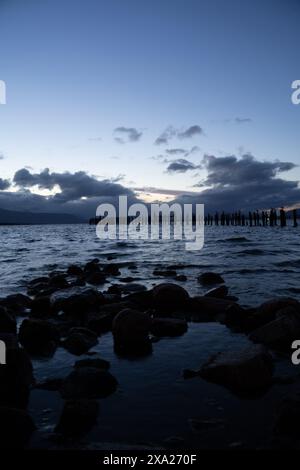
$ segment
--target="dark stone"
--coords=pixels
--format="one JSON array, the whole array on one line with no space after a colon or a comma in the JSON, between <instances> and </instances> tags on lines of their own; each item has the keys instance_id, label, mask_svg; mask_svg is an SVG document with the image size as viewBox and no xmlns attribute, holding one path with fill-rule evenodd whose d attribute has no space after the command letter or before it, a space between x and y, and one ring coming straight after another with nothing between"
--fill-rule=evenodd
<instances>
[{"instance_id":1,"label":"dark stone","mask_svg":"<svg viewBox=\"0 0 300 470\"><path fill-rule=\"evenodd\" d=\"M187 281L187 276L182 274L183 275L178 275L175 277L175 281L176 280L180 282L184 282Z\"/></svg>"},{"instance_id":2,"label":"dark stone","mask_svg":"<svg viewBox=\"0 0 300 470\"><path fill-rule=\"evenodd\" d=\"M38 318L43 318L49 316L51 312L51 308L50 297L48 296L42 296L40 297L36 297L36 298L32 300L31 307L30 315L35 317Z\"/></svg>"},{"instance_id":3,"label":"dark stone","mask_svg":"<svg viewBox=\"0 0 300 470\"><path fill-rule=\"evenodd\" d=\"M119 269L119 265L114 263L110 263L110 264L103 266L103 272L108 275L115 276L117 276L121 274L120 270Z\"/></svg>"},{"instance_id":4,"label":"dark stone","mask_svg":"<svg viewBox=\"0 0 300 470\"><path fill-rule=\"evenodd\" d=\"M149 337L149 333L151 324L151 320L148 315L132 309L123 310L114 318L112 328L114 339L114 343L116 352L121 355L141 355L148 354L153 349Z\"/></svg>"},{"instance_id":5,"label":"dark stone","mask_svg":"<svg viewBox=\"0 0 300 470\"><path fill-rule=\"evenodd\" d=\"M299 426L300 418L300 397L297 395L290 397L286 398L280 405L278 410L275 422L275 433L284 436L292 437L298 439L299 439L300 435L300 430Z\"/></svg>"},{"instance_id":6,"label":"dark stone","mask_svg":"<svg viewBox=\"0 0 300 470\"><path fill-rule=\"evenodd\" d=\"M86 313L96 311L105 303L105 299L103 294L94 289L90 288L82 288L78 287L59 291L51 295L50 301L52 310L55 312L63 311L65 313L73 317L84 318Z\"/></svg>"},{"instance_id":7,"label":"dark stone","mask_svg":"<svg viewBox=\"0 0 300 470\"><path fill-rule=\"evenodd\" d=\"M0 448L5 450L10 449L14 450L25 447L36 428L33 421L26 411L14 408L0 406L0 420L2 429L0 443Z\"/></svg>"},{"instance_id":8,"label":"dark stone","mask_svg":"<svg viewBox=\"0 0 300 470\"><path fill-rule=\"evenodd\" d=\"M153 304L156 309L165 314L178 310L183 309L187 307L189 302L189 296L186 290L182 287L176 284L168 283L164 283L158 285L153 288Z\"/></svg>"},{"instance_id":9,"label":"dark stone","mask_svg":"<svg viewBox=\"0 0 300 470\"><path fill-rule=\"evenodd\" d=\"M202 285L217 284L222 284L224 283L224 279L222 278L220 274L215 273L211 272L205 272L198 277L198 283L199 281Z\"/></svg>"},{"instance_id":10,"label":"dark stone","mask_svg":"<svg viewBox=\"0 0 300 470\"><path fill-rule=\"evenodd\" d=\"M40 356L51 356L55 351L58 345L60 338L59 330L56 326L49 322L43 320L35 319L25 319L22 323L20 327L19 334L19 340L22 345L30 354Z\"/></svg>"},{"instance_id":11,"label":"dark stone","mask_svg":"<svg viewBox=\"0 0 300 470\"><path fill-rule=\"evenodd\" d=\"M34 382L33 370L31 361L25 350L20 348L7 349L6 356L6 365L0 365L0 401L2 405L17 407L26 407L30 389Z\"/></svg>"},{"instance_id":12,"label":"dark stone","mask_svg":"<svg viewBox=\"0 0 300 470\"><path fill-rule=\"evenodd\" d=\"M94 398L104 398L115 392L117 385L117 381L108 371L93 367L77 367L64 379L61 390L61 394L64 399Z\"/></svg>"},{"instance_id":13,"label":"dark stone","mask_svg":"<svg viewBox=\"0 0 300 470\"><path fill-rule=\"evenodd\" d=\"M84 359L76 361L74 366L75 368L86 367L91 367L107 370L110 368L110 362L100 358L86 358L88 359Z\"/></svg>"},{"instance_id":14,"label":"dark stone","mask_svg":"<svg viewBox=\"0 0 300 470\"><path fill-rule=\"evenodd\" d=\"M36 389L38 389L50 391L59 391L62 385L62 378L49 378L51 379L46 379L45 381L37 383L35 386Z\"/></svg>"},{"instance_id":15,"label":"dark stone","mask_svg":"<svg viewBox=\"0 0 300 470\"><path fill-rule=\"evenodd\" d=\"M49 282L50 287L53 287L57 289L65 289L69 287L69 284L65 278L65 276L61 274L60 274L50 277Z\"/></svg>"},{"instance_id":16,"label":"dark stone","mask_svg":"<svg viewBox=\"0 0 300 470\"><path fill-rule=\"evenodd\" d=\"M100 272L92 272L88 274L85 279L87 283L94 285L100 285L105 283L106 282L106 278L104 273Z\"/></svg>"},{"instance_id":17,"label":"dark stone","mask_svg":"<svg viewBox=\"0 0 300 470\"><path fill-rule=\"evenodd\" d=\"M157 276L166 277L176 277L177 274L175 270L164 270L156 269L153 271L153 275Z\"/></svg>"},{"instance_id":18,"label":"dark stone","mask_svg":"<svg viewBox=\"0 0 300 470\"><path fill-rule=\"evenodd\" d=\"M169 318L154 318L152 322L150 330L153 335L160 337L167 336L171 337L183 335L187 330L188 326L186 321L177 319Z\"/></svg>"},{"instance_id":19,"label":"dark stone","mask_svg":"<svg viewBox=\"0 0 300 470\"><path fill-rule=\"evenodd\" d=\"M223 385L231 390L238 395L253 396L259 395L266 391L272 383L273 364L271 356L264 347L256 345L237 351L219 353L213 356L201 367L200 372L201 377L208 381Z\"/></svg>"},{"instance_id":20,"label":"dark stone","mask_svg":"<svg viewBox=\"0 0 300 470\"><path fill-rule=\"evenodd\" d=\"M215 321L220 319L225 318L226 311L230 305L234 305L234 303L225 299L221 299L209 297L202 296L198 296L190 299L189 308L188 310L191 314L191 319L196 322L204 322Z\"/></svg>"},{"instance_id":21,"label":"dark stone","mask_svg":"<svg viewBox=\"0 0 300 470\"><path fill-rule=\"evenodd\" d=\"M80 266L73 264L74 265L70 265L67 270L67 274L73 276L82 276L83 274L83 270Z\"/></svg>"},{"instance_id":22,"label":"dark stone","mask_svg":"<svg viewBox=\"0 0 300 470\"><path fill-rule=\"evenodd\" d=\"M55 431L64 435L68 437L77 437L87 433L96 424L99 410L99 403L95 400L79 399L81 400L68 400L65 404L57 426L56 425Z\"/></svg>"},{"instance_id":23,"label":"dark stone","mask_svg":"<svg viewBox=\"0 0 300 470\"><path fill-rule=\"evenodd\" d=\"M105 332L110 331L112 327L112 323L114 316L113 314L109 313L94 312L89 314L88 315L86 323L87 328L91 330L97 334L98 335Z\"/></svg>"},{"instance_id":24,"label":"dark stone","mask_svg":"<svg viewBox=\"0 0 300 470\"><path fill-rule=\"evenodd\" d=\"M84 271L87 273L93 273L100 272L100 265L99 267L98 262L91 261L91 262L86 263L85 268L84 266Z\"/></svg>"},{"instance_id":25,"label":"dark stone","mask_svg":"<svg viewBox=\"0 0 300 470\"><path fill-rule=\"evenodd\" d=\"M31 298L25 295L21 294L14 294L6 297L7 298L0 299L0 305L4 306L5 307L16 315L23 315L26 311L26 310L30 308L32 302Z\"/></svg>"},{"instance_id":26,"label":"dark stone","mask_svg":"<svg viewBox=\"0 0 300 470\"><path fill-rule=\"evenodd\" d=\"M16 324L16 320L13 315L14 314L9 314L6 308L1 306L0 307L0 333L9 333L16 334L17 329Z\"/></svg>"},{"instance_id":27,"label":"dark stone","mask_svg":"<svg viewBox=\"0 0 300 470\"><path fill-rule=\"evenodd\" d=\"M212 289L205 294L206 297L221 298L225 298L228 294L228 288L224 285L221 286L213 289Z\"/></svg>"},{"instance_id":28,"label":"dark stone","mask_svg":"<svg viewBox=\"0 0 300 470\"><path fill-rule=\"evenodd\" d=\"M90 330L86 328L81 328L72 328L69 333L68 337L63 341L63 347L73 354L76 355L80 355L85 353L92 347L96 345L98 341L95 333Z\"/></svg>"}]
</instances>

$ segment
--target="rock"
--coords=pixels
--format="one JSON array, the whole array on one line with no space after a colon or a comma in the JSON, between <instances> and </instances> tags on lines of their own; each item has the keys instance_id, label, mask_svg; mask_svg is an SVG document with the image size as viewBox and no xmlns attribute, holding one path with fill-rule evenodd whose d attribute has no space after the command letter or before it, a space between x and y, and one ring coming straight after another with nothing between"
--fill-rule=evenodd
<instances>
[{"instance_id":1,"label":"rock","mask_svg":"<svg viewBox=\"0 0 300 470\"><path fill-rule=\"evenodd\" d=\"M183 335L187 330L188 326L186 321L177 319L169 318L154 318L152 322L150 330L153 335L160 337L167 336L171 337Z\"/></svg>"},{"instance_id":2,"label":"rock","mask_svg":"<svg viewBox=\"0 0 300 470\"><path fill-rule=\"evenodd\" d=\"M99 410L99 405L97 401L93 400L79 399L81 400L68 400L65 404L58 424L55 429L55 431L64 435L68 437L77 437L82 435L90 431L92 427L96 424Z\"/></svg>"},{"instance_id":3,"label":"rock","mask_svg":"<svg viewBox=\"0 0 300 470\"><path fill-rule=\"evenodd\" d=\"M246 310L241 307L237 304L233 304L228 306L225 311L225 318L221 322L230 328L231 328L238 331L247 331L248 325L248 321L249 317Z\"/></svg>"},{"instance_id":4,"label":"rock","mask_svg":"<svg viewBox=\"0 0 300 470\"><path fill-rule=\"evenodd\" d=\"M197 296L190 299L189 307L188 311L190 312L191 316L191 320L198 322L206 322L215 321L220 319L225 318L226 312L229 306L234 305L233 301L229 301L226 299L221 299L210 297L201 296Z\"/></svg>"},{"instance_id":5,"label":"rock","mask_svg":"<svg viewBox=\"0 0 300 470\"><path fill-rule=\"evenodd\" d=\"M36 389L38 389L50 391L59 391L62 385L62 378L49 378L51 379L46 379L45 381L37 383L35 386Z\"/></svg>"},{"instance_id":6,"label":"rock","mask_svg":"<svg viewBox=\"0 0 300 470\"><path fill-rule=\"evenodd\" d=\"M164 283L158 285L153 288L153 303L155 308L159 311L164 314L171 313L178 310L186 308L188 304L189 300L189 296L186 290L182 287L176 284L168 283Z\"/></svg>"},{"instance_id":7,"label":"rock","mask_svg":"<svg viewBox=\"0 0 300 470\"><path fill-rule=\"evenodd\" d=\"M84 272L87 273L91 273L100 272L100 268L98 264L98 260L97 262L93 261L86 263L85 267L84 268Z\"/></svg>"},{"instance_id":8,"label":"rock","mask_svg":"<svg viewBox=\"0 0 300 470\"><path fill-rule=\"evenodd\" d=\"M107 293L110 294L115 294L120 296L122 292L122 290L120 286L116 284L109 286L108 290L107 288Z\"/></svg>"},{"instance_id":9,"label":"rock","mask_svg":"<svg viewBox=\"0 0 300 470\"><path fill-rule=\"evenodd\" d=\"M95 333L90 330L86 328L81 328L72 328L69 333L68 337L63 341L63 347L73 354L80 355L85 353L92 347L96 345L98 341Z\"/></svg>"},{"instance_id":10,"label":"rock","mask_svg":"<svg viewBox=\"0 0 300 470\"><path fill-rule=\"evenodd\" d=\"M51 312L51 308L50 297L48 296L40 296L32 300L31 307L30 316L32 316L38 318L44 318L49 316Z\"/></svg>"},{"instance_id":11,"label":"rock","mask_svg":"<svg viewBox=\"0 0 300 470\"><path fill-rule=\"evenodd\" d=\"M14 408L0 406L0 417L1 427L3 432L1 433L0 448L5 450L10 449L14 450L25 447L35 429L36 429L33 421L26 411Z\"/></svg>"},{"instance_id":12,"label":"rock","mask_svg":"<svg viewBox=\"0 0 300 470\"><path fill-rule=\"evenodd\" d=\"M141 284L132 282L128 284L123 286L122 287L122 292L126 294L127 293L135 293L144 292L147 290L145 286Z\"/></svg>"},{"instance_id":13,"label":"rock","mask_svg":"<svg viewBox=\"0 0 300 470\"><path fill-rule=\"evenodd\" d=\"M199 281L202 285L217 284L223 284L224 282L224 281L220 274L215 273L211 272L205 272L198 277L198 283Z\"/></svg>"},{"instance_id":14,"label":"rock","mask_svg":"<svg viewBox=\"0 0 300 470\"><path fill-rule=\"evenodd\" d=\"M115 276L117 276L121 274L121 273L119 269L119 265L115 263L110 263L110 264L103 266L103 272L108 275Z\"/></svg>"},{"instance_id":15,"label":"rock","mask_svg":"<svg viewBox=\"0 0 300 470\"><path fill-rule=\"evenodd\" d=\"M260 327L252 332L249 336L250 340L256 343L261 343L272 348L289 351L294 340L299 338L300 332L300 315L294 307L288 307L277 312L278 318Z\"/></svg>"},{"instance_id":16,"label":"rock","mask_svg":"<svg viewBox=\"0 0 300 470\"><path fill-rule=\"evenodd\" d=\"M65 289L69 287L69 284L65 278L65 276L61 274L59 274L51 277L50 276L49 282L49 286L58 289Z\"/></svg>"},{"instance_id":17,"label":"rock","mask_svg":"<svg viewBox=\"0 0 300 470\"><path fill-rule=\"evenodd\" d=\"M30 389L34 382L33 370L31 361L25 350L21 348L15 348L11 349L7 349L6 356L6 366L0 366L0 404L15 407L26 407Z\"/></svg>"},{"instance_id":18,"label":"rock","mask_svg":"<svg viewBox=\"0 0 300 470\"><path fill-rule=\"evenodd\" d=\"M253 313L252 320L252 329L258 328L258 327L268 323L275 319L277 312L286 308L291 307L295 308L300 314L300 305L298 301L294 299L288 298L276 298L278 299L273 299L264 303L257 308Z\"/></svg>"},{"instance_id":19,"label":"rock","mask_svg":"<svg viewBox=\"0 0 300 470\"><path fill-rule=\"evenodd\" d=\"M92 313L88 314L87 318L86 323L87 328L99 335L102 333L109 331L112 327L112 323L114 316L113 314L109 313L93 312L95 313Z\"/></svg>"},{"instance_id":20,"label":"rock","mask_svg":"<svg viewBox=\"0 0 300 470\"><path fill-rule=\"evenodd\" d=\"M106 278L104 274L101 272L92 272L88 274L85 279L87 283L94 285L100 285L105 283L106 282Z\"/></svg>"},{"instance_id":21,"label":"rock","mask_svg":"<svg viewBox=\"0 0 300 470\"><path fill-rule=\"evenodd\" d=\"M151 324L151 320L148 315L132 309L123 310L114 318L112 328L114 339L115 350L120 354L128 354L139 355L148 354L152 349L151 343L149 337L149 333Z\"/></svg>"},{"instance_id":22,"label":"rock","mask_svg":"<svg viewBox=\"0 0 300 470\"><path fill-rule=\"evenodd\" d=\"M273 365L271 356L263 346L256 345L237 351L220 353L211 357L206 364L203 365L200 370L200 376L204 379L217 384L223 385L238 395L247 396L257 395L266 391L272 382Z\"/></svg>"},{"instance_id":23,"label":"rock","mask_svg":"<svg viewBox=\"0 0 300 470\"><path fill-rule=\"evenodd\" d=\"M61 390L61 394L64 399L97 398L104 398L115 392L117 385L117 381L108 371L94 367L78 367L73 371L64 379Z\"/></svg>"},{"instance_id":24,"label":"rock","mask_svg":"<svg viewBox=\"0 0 300 470\"><path fill-rule=\"evenodd\" d=\"M177 274L175 270L164 270L156 269L153 271L153 275L157 276L166 277L176 277Z\"/></svg>"},{"instance_id":25,"label":"rock","mask_svg":"<svg viewBox=\"0 0 300 470\"><path fill-rule=\"evenodd\" d=\"M224 285L221 286L210 290L205 294L206 297L221 298L225 298L228 294L228 288Z\"/></svg>"},{"instance_id":26,"label":"rock","mask_svg":"<svg viewBox=\"0 0 300 470\"><path fill-rule=\"evenodd\" d=\"M86 358L88 359L84 359L76 361L74 366L75 368L86 367L91 367L107 370L110 368L110 362L101 358Z\"/></svg>"},{"instance_id":27,"label":"rock","mask_svg":"<svg viewBox=\"0 0 300 470\"><path fill-rule=\"evenodd\" d=\"M83 274L83 270L80 266L73 264L74 265L70 265L67 270L67 274L71 276L82 276Z\"/></svg>"},{"instance_id":28,"label":"rock","mask_svg":"<svg viewBox=\"0 0 300 470\"><path fill-rule=\"evenodd\" d=\"M16 315L23 315L26 311L26 310L30 308L31 304L31 300L28 296L21 294L12 294L14 295L10 295L5 298L0 299L0 305L1 305L5 307L10 311L11 311Z\"/></svg>"},{"instance_id":29,"label":"rock","mask_svg":"<svg viewBox=\"0 0 300 470\"><path fill-rule=\"evenodd\" d=\"M8 313L7 309L4 307L0 306L0 333L9 333L16 334L17 328L16 324L16 320L13 315Z\"/></svg>"},{"instance_id":30,"label":"rock","mask_svg":"<svg viewBox=\"0 0 300 470\"><path fill-rule=\"evenodd\" d=\"M36 319L25 319L22 323L20 327L19 334L19 340L22 345L29 353L33 355L44 356L49 356L53 355L58 345L60 338L59 330L56 326L51 323L47 321Z\"/></svg>"},{"instance_id":31,"label":"rock","mask_svg":"<svg viewBox=\"0 0 300 470\"><path fill-rule=\"evenodd\" d=\"M176 281L184 282L187 281L187 276L185 275L177 275L175 278Z\"/></svg>"},{"instance_id":32,"label":"rock","mask_svg":"<svg viewBox=\"0 0 300 470\"><path fill-rule=\"evenodd\" d=\"M300 430L299 426L300 418L300 400L299 395L295 395L287 398L280 404L275 421L275 433L280 435L285 436L291 437L299 439L300 435Z\"/></svg>"},{"instance_id":33,"label":"rock","mask_svg":"<svg viewBox=\"0 0 300 470\"><path fill-rule=\"evenodd\" d=\"M87 312L91 312L98 311L101 306L105 303L105 299L103 294L92 288L79 287L77 288L72 288L56 292L50 296L51 307L54 312L62 311L67 314L78 318L84 318Z\"/></svg>"},{"instance_id":34,"label":"rock","mask_svg":"<svg viewBox=\"0 0 300 470\"><path fill-rule=\"evenodd\" d=\"M123 302L128 302L132 305L134 309L138 309L139 310L144 311L152 307L153 307L153 295L152 291L142 290L144 291L138 292L134 292L127 295L123 297Z\"/></svg>"}]
</instances>

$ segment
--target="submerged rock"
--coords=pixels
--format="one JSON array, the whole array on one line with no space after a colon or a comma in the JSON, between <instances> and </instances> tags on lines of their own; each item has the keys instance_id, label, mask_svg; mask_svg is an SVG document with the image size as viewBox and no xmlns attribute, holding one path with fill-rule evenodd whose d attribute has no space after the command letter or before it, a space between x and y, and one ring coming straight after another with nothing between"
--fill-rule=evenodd
<instances>
[{"instance_id":1,"label":"submerged rock","mask_svg":"<svg viewBox=\"0 0 300 470\"><path fill-rule=\"evenodd\" d=\"M0 333L9 333L16 334L17 327L16 322L16 320L12 313L11 315L5 307L0 306Z\"/></svg>"},{"instance_id":2,"label":"submerged rock","mask_svg":"<svg viewBox=\"0 0 300 470\"><path fill-rule=\"evenodd\" d=\"M60 334L58 328L53 324L47 321L35 319L25 319L22 323L20 327L19 334L19 340L22 345L30 354L40 356L51 356L54 352L58 345L60 338Z\"/></svg>"},{"instance_id":3,"label":"submerged rock","mask_svg":"<svg viewBox=\"0 0 300 470\"><path fill-rule=\"evenodd\" d=\"M61 389L61 394L64 399L94 398L104 398L115 392L117 385L117 381L108 371L94 367L76 367L63 381Z\"/></svg>"},{"instance_id":4,"label":"submerged rock","mask_svg":"<svg viewBox=\"0 0 300 470\"><path fill-rule=\"evenodd\" d=\"M198 283L199 281L202 285L217 284L223 284L224 282L224 280L220 274L212 272L205 272L198 277Z\"/></svg>"},{"instance_id":5,"label":"submerged rock","mask_svg":"<svg viewBox=\"0 0 300 470\"><path fill-rule=\"evenodd\" d=\"M259 345L255 345L238 351L220 353L213 356L200 368L200 376L206 380L222 385L228 388L238 395L254 395L262 393L271 385L272 381L273 368L272 357L264 347Z\"/></svg>"},{"instance_id":6,"label":"submerged rock","mask_svg":"<svg viewBox=\"0 0 300 470\"><path fill-rule=\"evenodd\" d=\"M98 358L89 358L76 361L74 365L75 368L86 367L92 367L100 369L107 370L110 368L110 364L109 361L96 357Z\"/></svg>"},{"instance_id":7,"label":"submerged rock","mask_svg":"<svg viewBox=\"0 0 300 470\"><path fill-rule=\"evenodd\" d=\"M114 318L112 328L114 339L115 350L120 354L125 354L142 355L151 352L152 348L149 336L151 321L148 315L132 309L123 310Z\"/></svg>"},{"instance_id":8,"label":"submerged rock","mask_svg":"<svg viewBox=\"0 0 300 470\"><path fill-rule=\"evenodd\" d=\"M233 302L226 299L221 299L212 297L202 296L197 296L190 299L189 310L190 314L192 320L196 322L208 322L212 321L221 320L225 318L226 312L229 306L235 305Z\"/></svg>"},{"instance_id":9,"label":"submerged rock","mask_svg":"<svg viewBox=\"0 0 300 470\"><path fill-rule=\"evenodd\" d=\"M165 283L157 285L153 289L153 303L155 308L159 311L164 314L170 313L187 307L189 302L189 295L187 291L182 287L176 284L170 283Z\"/></svg>"},{"instance_id":10,"label":"submerged rock","mask_svg":"<svg viewBox=\"0 0 300 470\"><path fill-rule=\"evenodd\" d=\"M67 270L67 274L71 276L82 276L83 274L83 269L79 266L75 264L71 265L70 265Z\"/></svg>"},{"instance_id":11,"label":"submerged rock","mask_svg":"<svg viewBox=\"0 0 300 470\"><path fill-rule=\"evenodd\" d=\"M32 434L36 428L34 423L32 419L26 411L14 408L0 406L0 417L1 427L3 431L1 434L0 445L0 449L15 449L24 448L28 442Z\"/></svg>"},{"instance_id":12,"label":"submerged rock","mask_svg":"<svg viewBox=\"0 0 300 470\"><path fill-rule=\"evenodd\" d=\"M91 312L96 311L105 303L105 299L103 294L92 288L79 287L77 288L72 288L56 292L50 296L51 307L54 312L62 311L67 314L76 317L80 317L84 316L87 312Z\"/></svg>"},{"instance_id":13,"label":"submerged rock","mask_svg":"<svg viewBox=\"0 0 300 470\"><path fill-rule=\"evenodd\" d=\"M187 331L188 325L186 321L184 320L169 318L154 318L152 322L150 332L155 336L161 337L166 336L172 337L177 336L183 335Z\"/></svg>"},{"instance_id":14,"label":"submerged rock","mask_svg":"<svg viewBox=\"0 0 300 470\"><path fill-rule=\"evenodd\" d=\"M205 294L206 297L221 298L225 298L228 294L228 288L224 285L221 286L210 290Z\"/></svg>"},{"instance_id":15,"label":"submerged rock","mask_svg":"<svg viewBox=\"0 0 300 470\"><path fill-rule=\"evenodd\" d=\"M79 399L81 400L68 400L65 404L57 426L56 425L55 431L64 435L68 437L75 437L80 436L86 433L96 424L99 410L99 403L95 400Z\"/></svg>"},{"instance_id":16,"label":"submerged rock","mask_svg":"<svg viewBox=\"0 0 300 470\"><path fill-rule=\"evenodd\" d=\"M97 336L94 332L86 328L75 327L70 330L69 334L63 343L63 347L73 354L80 355L85 353L92 347L96 345L98 341Z\"/></svg>"}]
</instances>

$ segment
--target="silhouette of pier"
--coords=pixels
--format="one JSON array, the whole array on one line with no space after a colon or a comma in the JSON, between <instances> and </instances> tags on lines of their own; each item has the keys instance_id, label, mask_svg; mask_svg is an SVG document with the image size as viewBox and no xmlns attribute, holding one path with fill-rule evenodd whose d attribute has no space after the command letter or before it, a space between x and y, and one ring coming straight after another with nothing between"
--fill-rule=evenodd
<instances>
[{"instance_id":1,"label":"silhouette of pier","mask_svg":"<svg viewBox=\"0 0 300 470\"><path fill-rule=\"evenodd\" d=\"M263 210L250 211L246 214L240 211L228 213L223 211L218 213L218 211L213 214L207 214L204 219L205 226L231 226L268 227L266 226L272 227L279 226L283 228L291 224L295 229L298 225L298 215L297 210L287 211L283 208L278 210L273 208L267 211Z\"/></svg>"}]
</instances>

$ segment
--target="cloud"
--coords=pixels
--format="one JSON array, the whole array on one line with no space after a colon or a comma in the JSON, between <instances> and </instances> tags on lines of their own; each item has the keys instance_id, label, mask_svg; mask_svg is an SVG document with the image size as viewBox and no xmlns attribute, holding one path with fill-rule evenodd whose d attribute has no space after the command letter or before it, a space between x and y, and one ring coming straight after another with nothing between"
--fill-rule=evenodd
<instances>
[{"instance_id":1,"label":"cloud","mask_svg":"<svg viewBox=\"0 0 300 470\"><path fill-rule=\"evenodd\" d=\"M250 118L244 118L236 117L234 121L235 121L236 124L244 124L251 123L252 121L252 119Z\"/></svg>"},{"instance_id":2,"label":"cloud","mask_svg":"<svg viewBox=\"0 0 300 470\"><path fill-rule=\"evenodd\" d=\"M129 142L135 142L139 141L143 134L142 132L137 130L136 128L119 127L115 129L114 130L114 136L115 134L114 140L119 143L122 144Z\"/></svg>"},{"instance_id":3,"label":"cloud","mask_svg":"<svg viewBox=\"0 0 300 470\"><path fill-rule=\"evenodd\" d=\"M268 209L272 207L290 206L300 202L300 190L298 181L291 181L286 179L282 179L280 175L296 167L295 163L276 161L271 162L263 161L258 161L253 155L245 155L240 159L233 155L226 157L205 156L202 163L203 168L207 170L207 177L194 186L200 188L206 187L196 196L182 196L179 202L186 203L204 203L207 211L224 210L226 211L243 210Z\"/></svg>"},{"instance_id":4,"label":"cloud","mask_svg":"<svg viewBox=\"0 0 300 470\"><path fill-rule=\"evenodd\" d=\"M9 180L7 180L0 178L0 191L2 191L8 189L10 186L11 185Z\"/></svg>"},{"instance_id":5,"label":"cloud","mask_svg":"<svg viewBox=\"0 0 300 470\"><path fill-rule=\"evenodd\" d=\"M182 148L173 148L171 149L166 149L166 153L170 155L175 155L186 154L187 152L187 150Z\"/></svg>"},{"instance_id":6,"label":"cloud","mask_svg":"<svg viewBox=\"0 0 300 470\"><path fill-rule=\"evenodd\" d=\"M202 135L203 133L203 129L198 125L194 125L192 126L191 126L185 130L177 133L178 138L181 139L186 139L191 138L197 135Z\"/></svg>"},{"instance_id":7,"label":"cloud","mask_svg":"<svg viewBox=\"0 0 300 470\"><path fill-rule=\"evenodd\" d=\"M172 126L167 127L158 137L155 141L154 143L157 145L166 145L170 142L169 141L176 137L182 140L191 138L197 135L201 135L205 133L204 132L202 128L198 125L194 125L184 129L177 129Z\"/></svg>"},{"instance_id":8,"label":"cloud","mask_svg":"<svg viewBox=\"0 0 300 470\"><path fill-rule=\"evenodd\" d=\"M184 173L188 171L189 170L194 170L200 167L199 165L195 165L195 164L185 159L177 159L170 162L166 170L167 173Z\"/></svg>"},{"instance_id":9,"label":"cloud","mask_svg":"<svg viewBox=\"0 0 300 470\"><path fill-rule=\"evenodd\" d=\"M4 157L3 153L0 153L0 160L2 160L6 157Z\"/></svg>"}]
</instances>

